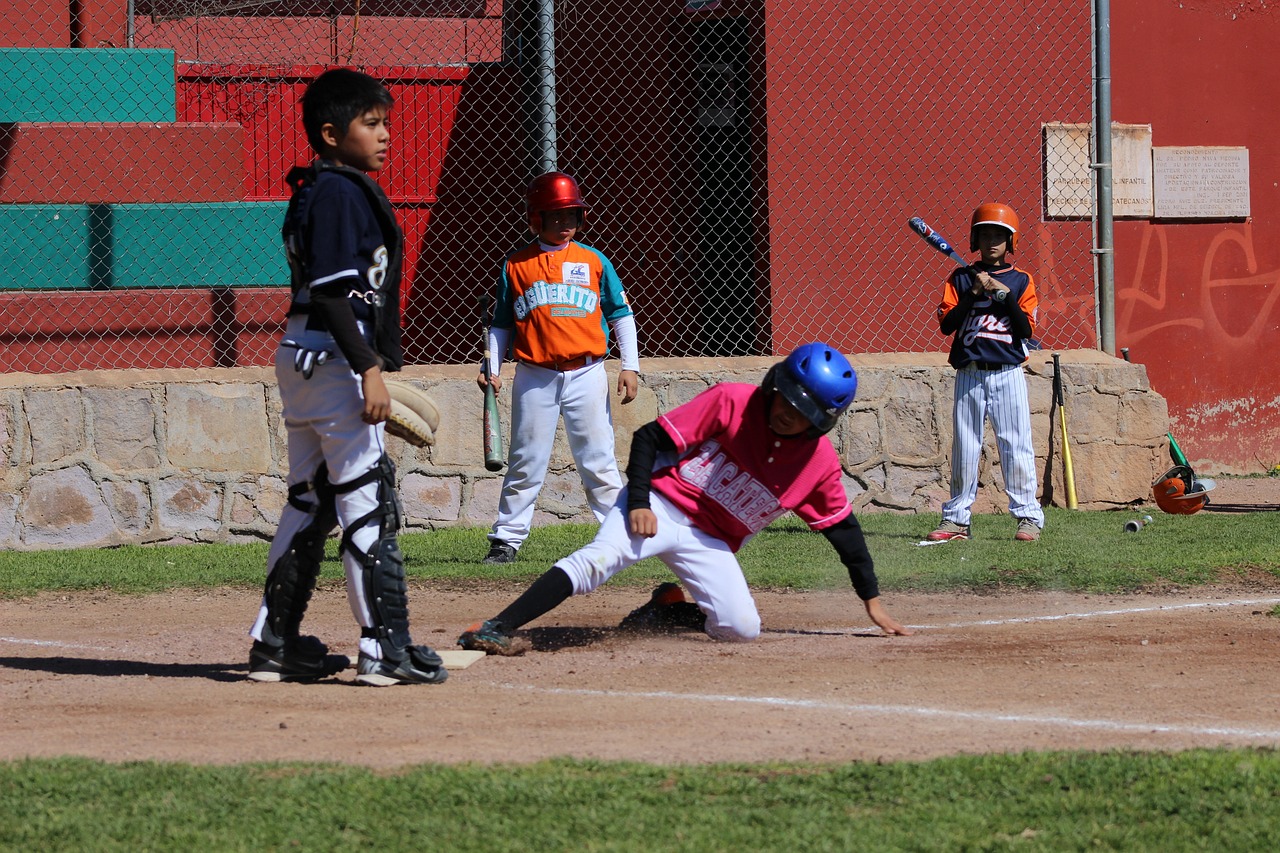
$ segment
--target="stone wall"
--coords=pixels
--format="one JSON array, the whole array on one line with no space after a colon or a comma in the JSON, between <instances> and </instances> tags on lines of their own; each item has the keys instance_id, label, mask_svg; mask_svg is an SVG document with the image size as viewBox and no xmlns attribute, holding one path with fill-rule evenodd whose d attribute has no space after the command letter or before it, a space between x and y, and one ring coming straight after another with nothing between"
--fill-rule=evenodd
<instances>
[{"instance_id":1,"label":"stone wall","mask_svg":"<svg viewBox=\"0 0 1280 853\"><path fill-rule=\"evenodd\" d=\"M270 537L284 501L287 456L277 388L270 368L94 371L55 375L0 375L0 547L14 550L147 543L234 541ZM942 354L879 354L856 357L860 383L857 402L832 436L845 464L847 489L860 511L937 512L947 493L953 375ZM1076 484L1080 508L1105 508L1149 499L1151 481L1168 466L1165 445L1168 417L1165 401L1150 389L1144 368L1092 351L1072 351L1062 355ZM427 390L439 404L444 418L434 447L418 450L392 438L388 444L401 474L401 494L410 528L492 524L502 476L484 471L481 456L480 398L472 366L411 366L400 376ZM640 396L629 406L614 405L619 457L624 463L632 430L719 380L758 382L774 358L645 360ZM1039 352L1027 364L1035 439L1046 503L1065 504L1056 428L1050 430L1052 360ZM590 519L563 435L558 431L550 475L540 498L537 524ZM979 512L1004 507L994 443L988 429Z\"/></svg>"}]
</instances>

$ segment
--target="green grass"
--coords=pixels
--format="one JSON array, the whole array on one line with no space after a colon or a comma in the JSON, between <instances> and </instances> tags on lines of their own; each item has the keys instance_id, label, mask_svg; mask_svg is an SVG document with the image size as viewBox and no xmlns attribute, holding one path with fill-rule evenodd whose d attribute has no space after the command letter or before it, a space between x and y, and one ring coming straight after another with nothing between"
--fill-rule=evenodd
<instances>
[{"instance_id":1,"label":"green grass","mask_svg":"<svg viewBox=\"0 0 1280 853\"><path fill-rule=\"evenodd\" d=\"M636 764L557 760L526 766L422 766L390 774L360 768L305 765L203 767L142 763L114 766L82 759L30 760L0 765L0 848L7 850L295 850L586 851L670 850L674 851L1019 850L1255 851L1269 849L1280 835L1280 754L1270 750L1196 751L1178 753L1024 754L1012 756L965 756L918 763L807 766L790 764L663 767Z\"/></svg>"},{"instance_id":2,"label":"green grass","mask_svg":"<svg viewBox=\"0 0 1280 853\"><path fill-rule=\"evenodd\" d=\"M249 765L216 768L146 762L118 765L79 759L0 761L0 850L1272 850L1280 837L1280 756L1275 750L1201 750L1164 753L970 755L918 763L696 767L558 760L528 766L423 766L388 773L336 765ZM1280 574L1280 513L1200 514L1180 518L1146 510L1135 513L1051 511L1040 543L1013 543L1014 522L1007 515L974 518L974 540L919 548L937 516L867 514L861 517L885 592L911 590L1074 589L1109 593L1234 581L1258 582ZM104 589L136 595L177 587L261 587L266 544L130 547L105 550L0 553L0 596L21 597L35 592ZM486 531L475 527L406 535L402 539L411 578L464 584L525 583L585 542L595 529L582 524L539 528L511 566L481 566ZM778 523L753 540L739 555L751 583L756 587L848 589L847 575L824 538L794 521ZM611 583L648 587L668 571L655 560L619 574ZM1149 511L1156 520L1138 533L1123 533L1123 522ZM341 582L333 542L322 574L327 582ZM22 713L18 693L4 699L8 713Z\"/></svg>"},{"instance_id":3,"label":"green grass","mask_svg":"<svg viewBox=\"0 0 1280 853\"><path fill-rule=\"evenodd\" d=\"M1014 521L1006 515L975 517L972 540L930 547L918 547L937 517L869 512L861 517L883 590L947 590L1052 589L1097 592L1122 592L1252 578L1260 572L1280 576L1280 512L1201 514L1174 517L1153 511L1154 521L1137 533L1124 533L1123 523L1146 512L1080 512L1048 509L1046 531L1038 543L1013 542ZM42 591L105 589L134 595L178 587L260 586L265 573L266 543L238 545L134 546L113 549L0 553L0 597L18 597ZM488 548L484 528L457 528L402 536L409 577L452 582L527 582L590 539L594 525L562 525L537 529L521 550L516 564L486 567L478 561ZM784 519L757 536L739 555L749 581L759 588L848 588L848 577L826 540L793 519ZM665 567L652 559L620 574L610 583L645 587L670 576ZM341 580L335 541L331 541L322 579Z\"/></svg>"}]
</instances>

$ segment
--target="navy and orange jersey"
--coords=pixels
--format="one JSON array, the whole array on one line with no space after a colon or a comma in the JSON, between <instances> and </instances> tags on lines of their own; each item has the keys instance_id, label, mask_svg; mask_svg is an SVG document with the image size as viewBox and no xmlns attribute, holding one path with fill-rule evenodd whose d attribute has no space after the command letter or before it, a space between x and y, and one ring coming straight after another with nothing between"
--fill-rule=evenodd
<instances>
[{"instance_id":1,"label":"navy and orange jersey","mask_svg":"<svg viewBox=\"0 0 1280 853\"><path fill-rule=\"evenodd\" d=\"M1027 271L1011 266L984 271L1009 288L1010 294L1002 304L983 294L975 298L969 312L955 333L950 352L949 363L958 369L972 362L1000 364L1021 364L1027 360L1029 353L1026 339L1016 335L1011 327L1010 310L1020 310L1026 315L1033 335L1036 329L1038 306L1038 298L1033 277ZM973 287L976 276L973 268L956 269L943 285L942 300L937 309L939 324L961 302L961 295Z\"/></svg>"},{"instance_id":2,"label":"navy and orange jersey","mask_svg":"<svg viewBox=\"0 0 1280 853\"><path fill-rule=\"evenodd\" d=\"M512 354L514 359L538 365L550 365L585 357L603 358L608 348L608 322L633 314L620 280L610 261L598 250L572 241L562 249L547 252L536 242L509 255L504 264L499 282L492 326L513 329Z\"/></svg>"}]
</instances>

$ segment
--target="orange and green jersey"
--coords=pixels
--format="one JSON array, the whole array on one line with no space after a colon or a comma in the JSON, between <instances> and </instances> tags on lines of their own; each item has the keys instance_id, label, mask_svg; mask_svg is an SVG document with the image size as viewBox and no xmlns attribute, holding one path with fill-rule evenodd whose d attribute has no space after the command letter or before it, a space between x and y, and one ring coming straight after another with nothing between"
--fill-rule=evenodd
<instances>
[{"instance_id":1,"label":"orange and green jersey","mask_svg":"<svg viewBox=\"0 0 1280 853\"><path fill-rule=\"evenodd\" d=\"M538 365L550 365L585 357L604 358L608 345L608 322L633 314L620 280L610 261L596 249L571 241L563 248L546 252L537 241L513 253L506 259L498 285L497 297L492 326L513 330L512 355L514 359Z\"/></svg>"}]
</instances>

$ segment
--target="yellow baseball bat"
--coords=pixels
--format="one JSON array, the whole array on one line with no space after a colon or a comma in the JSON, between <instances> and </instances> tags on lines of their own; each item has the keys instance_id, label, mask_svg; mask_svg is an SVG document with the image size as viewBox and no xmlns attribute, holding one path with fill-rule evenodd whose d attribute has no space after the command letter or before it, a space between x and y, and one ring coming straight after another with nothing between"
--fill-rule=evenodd
<instances>
[{"instance_id":1,"label":"yellow baseball bat","mask_svg":"<svg viewBox=\"0 0 1280 853\"><path fill-rule=\"evenodd\" d=\"M1055 353L1053 357L1054 365L1054 396L1058 414L1067 504L1067 509L1076 509L1078 506L1071 453L1070 448L1059 355Z\"/></svg>"}]
</instances>

